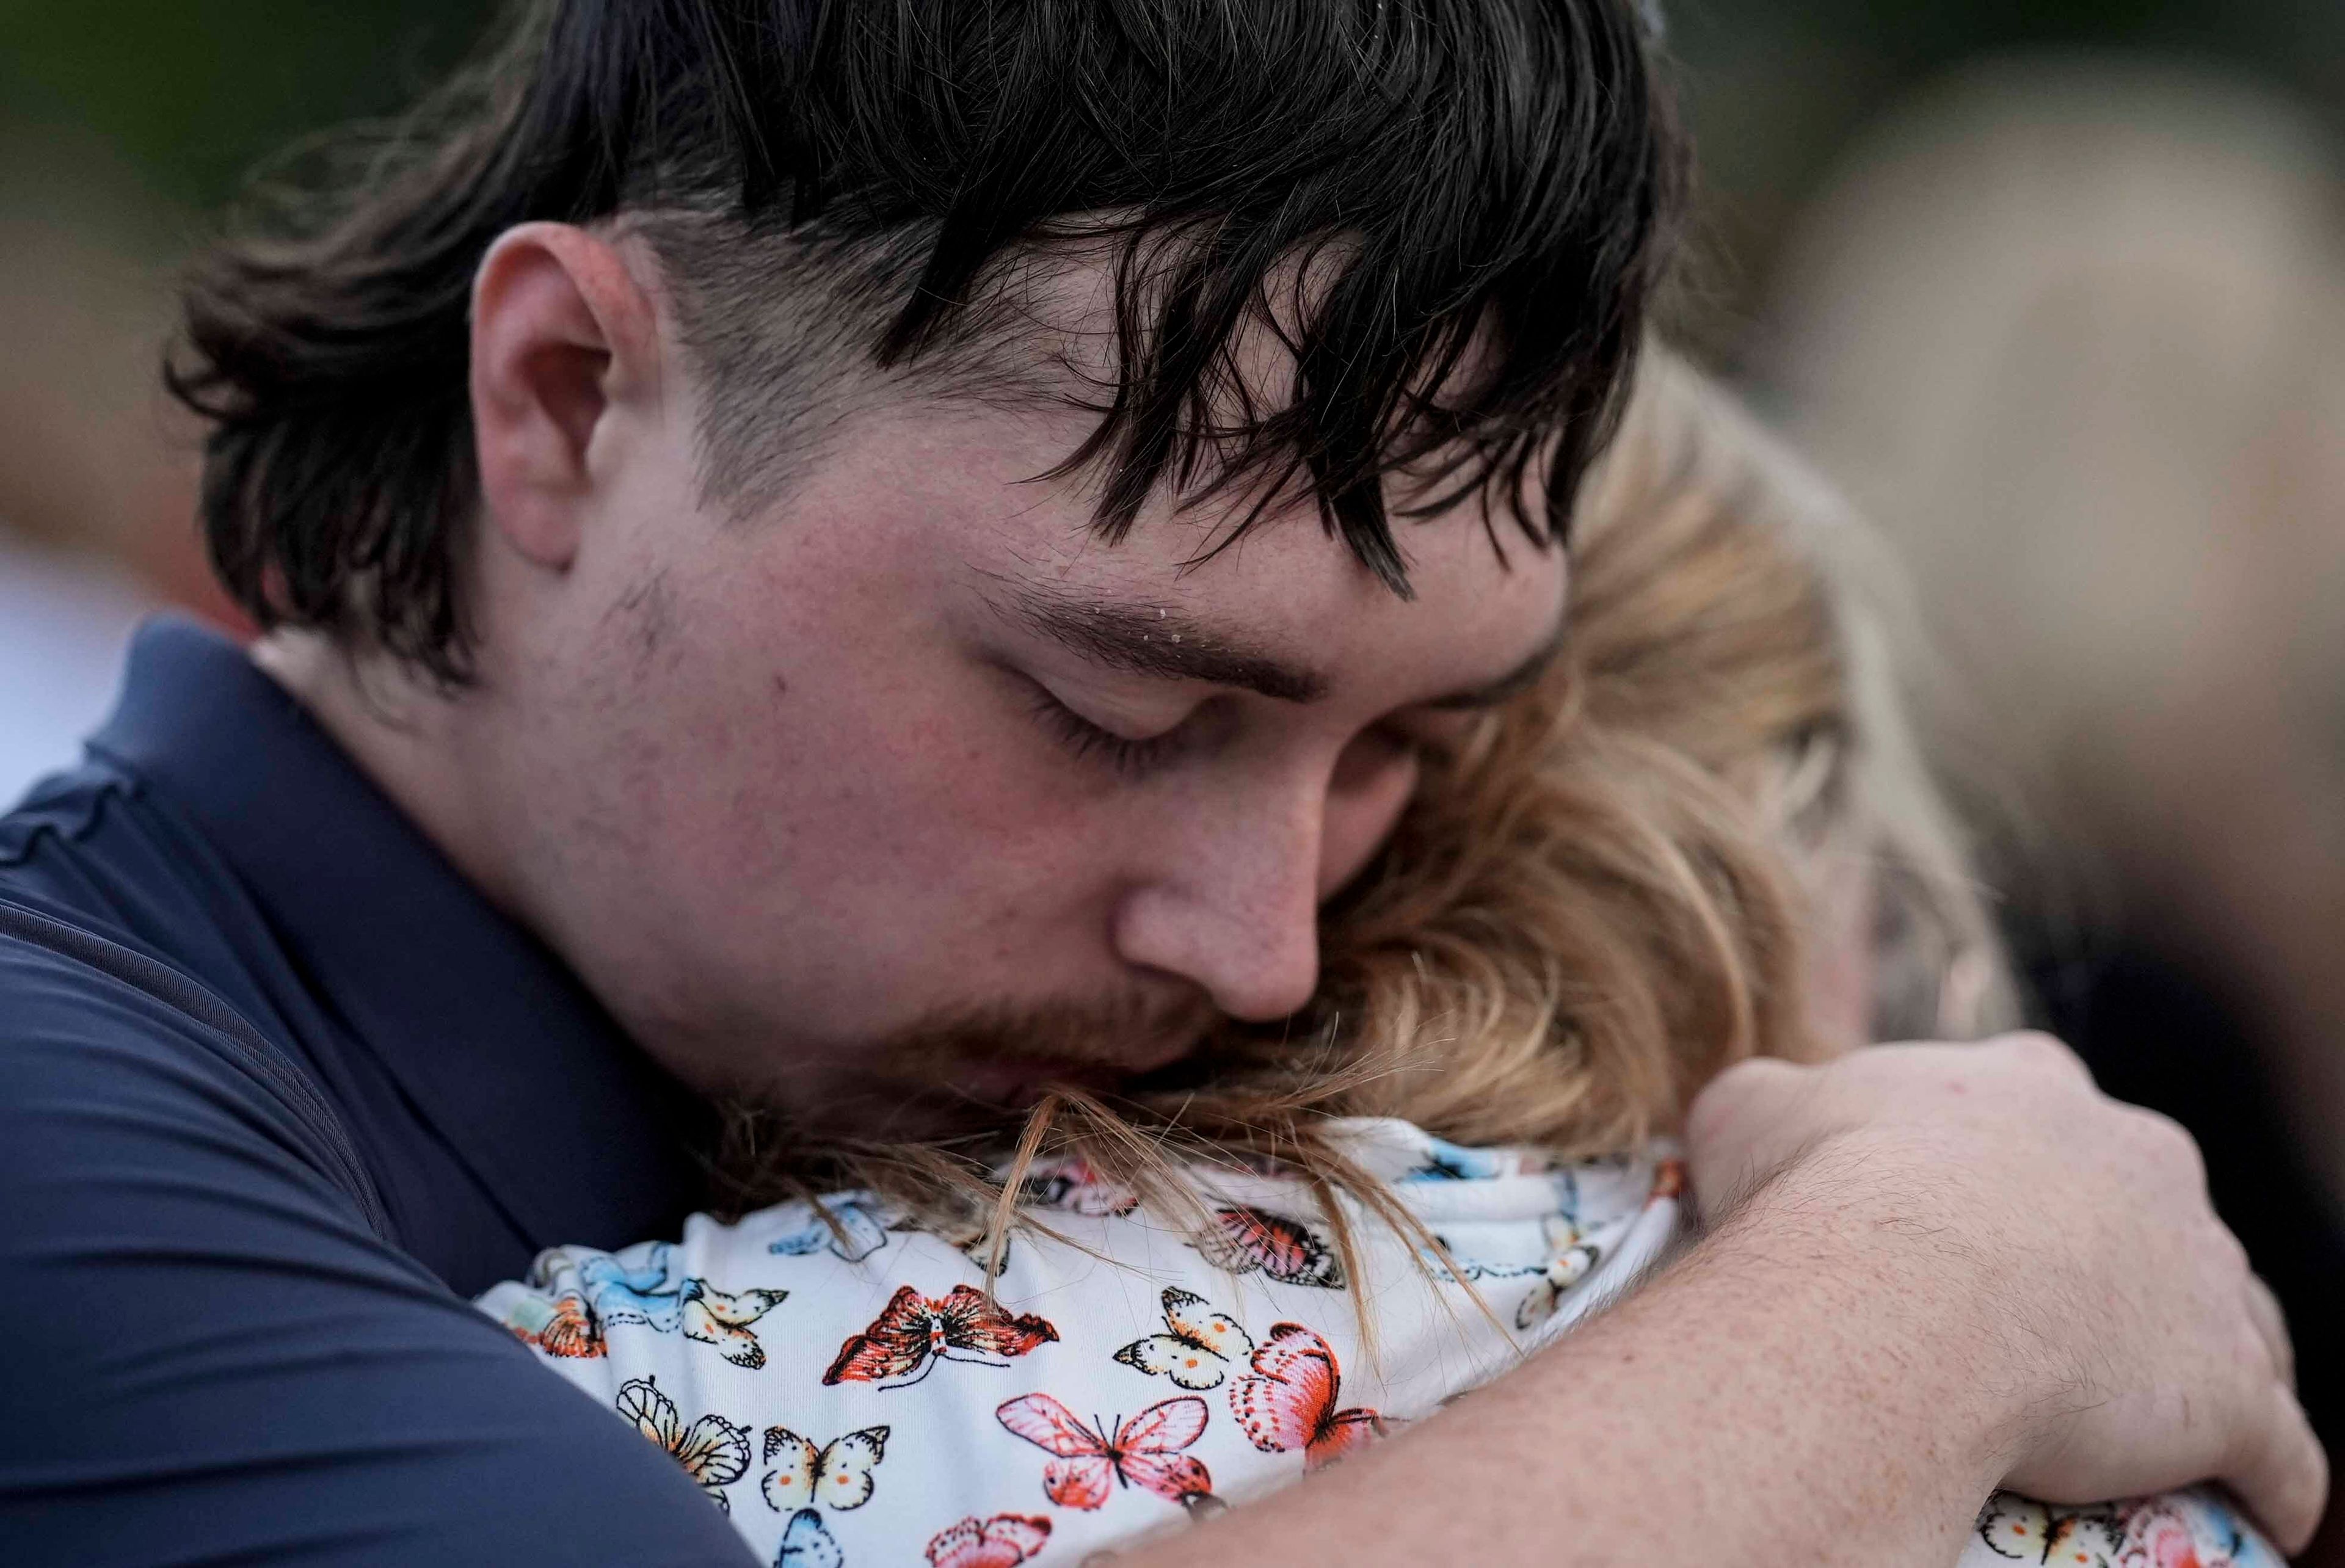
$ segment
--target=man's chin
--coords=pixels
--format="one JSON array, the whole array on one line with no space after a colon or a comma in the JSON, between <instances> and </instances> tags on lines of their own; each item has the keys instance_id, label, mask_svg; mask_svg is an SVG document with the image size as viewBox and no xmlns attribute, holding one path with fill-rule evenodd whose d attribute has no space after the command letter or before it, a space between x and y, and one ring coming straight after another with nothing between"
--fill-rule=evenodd
<instances>
[{"instance_id":1,"label":"man's chin","mask_svg":"<svg viewBox=\"0 0 2345 1568\"><path fill-rule=\"evenodd\" d=\"M816 1140L827 1142L985 1147L1013 1142L1037 1106L1055 1094L1078 1094L1113 1102L1135 1077L1095 1065L1022 1060L990 1060L966 1065L943 1083L933 1079L868 1078L825 1096L823 1104L796 1111L793 1117Z\"/></svg>"},{"instance_id":2,"label":"man's chin","mask_svg":"<svg viewBox=\"0 0 2345 1568\"><path fill-rule=\"evenodd\" d=\"M984 1146L1013 1140L1041 1094L1020 1104L1017 1097L980 1098L936 1084L873 1080L836 1097L805 1118L809 1132L823 1142L888 1145L915 1143L945 1146Z\"/></svg>"}]
</instances>

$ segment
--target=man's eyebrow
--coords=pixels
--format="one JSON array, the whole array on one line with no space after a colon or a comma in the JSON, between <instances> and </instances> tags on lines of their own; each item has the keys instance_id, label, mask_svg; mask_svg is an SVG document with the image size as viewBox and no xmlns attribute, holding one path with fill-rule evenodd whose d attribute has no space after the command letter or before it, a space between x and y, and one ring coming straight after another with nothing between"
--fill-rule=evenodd
<instances>
[{"instance_id":1,"label":"man's eyebrow","mask_svg":"<svg viewBox=\"0 0 2345 1568\"><path fill-rule=\"evenodd\" d=\"M1241 638L1206 626L1172 605L1111 600L1022 582L1004 582L986 598L993 607L1094 663L1118 671L1157 679L1197 682L1253 691L1286 703L1312 703L1325 695L1328 683L1323 674Z\"/></svg>"},{"instance_id":2,"label":"man's eyebrow","mask_svg":"<svg viewBox=\"0 0 2345 1568\"><path fill-rule=\"evenodd\" d=\"M1561 614L1543 644L1512 671L1484 685L1429 701L1422 706L1440 711L1473 711L1496 707L1530 689L1543 678L1563 651L1567 638L1569 616Z\"/></svg>"}]
</instances>

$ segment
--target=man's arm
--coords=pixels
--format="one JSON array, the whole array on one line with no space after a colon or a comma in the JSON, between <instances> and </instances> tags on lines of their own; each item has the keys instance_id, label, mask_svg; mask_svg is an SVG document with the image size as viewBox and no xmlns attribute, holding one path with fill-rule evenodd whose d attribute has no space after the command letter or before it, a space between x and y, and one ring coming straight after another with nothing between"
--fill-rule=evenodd
<instances>
[{"instance_id":1,"label":"man's arm","mask_svg":"<svg viewBox=\"0 0 2345 1568\"><path fill-rule=\"evenodd\" d=\"M1362 1560L1457 1563L1949 1565L1983 1501L2004 1480L2059 1501L2097 1501L2220 1476L2293 1548L2309 1537L2325 1493L2326 1465L2286 1385L2284 1335L2263 1320L2242 1256L2208 1209L2192 1148L2167 1123L2099 1098L2066 1050L2037 1039L1979 1047L1883 1048L1820 1070L1760 1063L1730 1076L1697 1107L1689 1135L1698 1191L1746 1193L1706 1239L1646 1289L1480 1392L1305 1485L1133 1557L1134 1567Z\"/></svg>"},{"instance_id":2,"label":"man's arm","mask_svg":"<svg viewBox=\"0 0 2345 1568\"><path fill-rule=\"evenodd\" d=\"M309 1133L223 1040L140 991L0 940L0 1360L7 1384L0 1431L0 1535L10 1561L154 1565L173 1563L746 1564L741 1541L667 1457L566 1384L423 1270L373 1237Z\"/></svg>"},{"instance_id":3,"label":"man's arm","mask_svg":"<svg viewBox=\"0 0 2345 1568\"><path fill-rule=\"evenodd\" d=\"M1150 1553L1148 1561L1283 1562L1348 1554L1508 1561L1944 1563L1993 1482L2034 1465L2054 1495L2109 1495L2223 1472L2290 1543L2307 1533L2321 1492L2320 1461L2266 1354L2217 1375L2222 1290L2246 1280L2219 1228L2176 1192L2188 1146L2143 1136L2141 1118L2096 1100L2073 1068L1971 1052L1961 1115L1921 1091L1949 1070L1907 1061L1886 1086L1813 1074L1802 1106L1762 1103L1784 1080L1744 1074L1739 1094L1767 1115L1696 1118L1697 1171L1782 1169L1732 1218L1649 1290L1471 1400L1313 1482ZM743 1563L741 1544L675 1467L367 1230L292 1119L184 1018L127 986L91 994L0 946L0 1279L13 1420L0 1425L0 1534L30 1560L153 1563L177 1561ZM1784 1160L1745 1128L1822 1143ZM2203 1273L2205 1290L2172 1290L2175 1269Z\"/></svg>"}]
</instances>

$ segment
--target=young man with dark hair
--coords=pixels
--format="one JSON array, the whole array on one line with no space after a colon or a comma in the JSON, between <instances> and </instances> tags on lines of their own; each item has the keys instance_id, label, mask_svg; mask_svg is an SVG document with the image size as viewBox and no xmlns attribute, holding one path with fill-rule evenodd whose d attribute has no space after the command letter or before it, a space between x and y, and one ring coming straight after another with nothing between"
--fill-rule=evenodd
<instances>
[{"instance_id":1,"label":"young man with dark hair","mask_svg":"<svg viewBox=\"0 0 2345 1568\"><path fill-rule=\"evenodd\" d=\"M1275 1021L1313 993L1316 907L1370 861L1412 793L1416 752L1548 655L1563 609L1562 497L1609 430L1667 250L1681 155L1635 12L1619 0L1100 0L1089 5L547 0L487 65L195 281L174 387L209 420L203 520L223 579L269 631L250 655L186 626L150 631L89 760L0 821L0 1228L15 1417L0 1453L0 1521L33 1560L734 1562L740 1547L667 1459L536 1367L463 1299L557 1241L612 1246L667 1229L697 1198L709 1099L748 1098L815 1139L940 1139L996 1125L1046 1081L1108 1087L1179 1066L1208 1015ZM2091 1499L2219 1474L2292 1542L2318 1512L2323 1470L2285 1384L2286 1342L2169 1128L2100 1099L2056 1046L2018 1041L1736 1069L1698 1104L1687 1137L1717 1229L1647 1291L1446 1417L1439 1446L1404 1435L1335 1473L1148 1555L1281 1562L1360 1555L1883 1563L1944 1559L1995 1483Z\"/></svg>"}]
</instances>

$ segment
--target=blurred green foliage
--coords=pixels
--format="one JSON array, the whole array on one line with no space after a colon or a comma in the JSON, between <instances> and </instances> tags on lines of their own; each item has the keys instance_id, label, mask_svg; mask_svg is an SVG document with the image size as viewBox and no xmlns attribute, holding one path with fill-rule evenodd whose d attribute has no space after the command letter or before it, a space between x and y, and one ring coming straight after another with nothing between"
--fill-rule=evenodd
<instances>
[{"instance_id":1,"label":"blurred green foliage","mask_svg":"<svg viewBox=\"0 0 2345 1568\"><path fill-rule=\"evenodd\" d=\"M1748 0L1664 0L1704 158L1713 238L1746 269L1761 267L1775 232L1851 134L1914 85L1969 57L2005 49L2054 46L2112 47L2198 61L2265 80L2345 121L2345 0L1807 0L1769 5ZM90 5L0 0L0 157L19 163L93 140L153 195L182 208L212 209L232 193L244 168L289 140L345 118L396 110L474 44L494 10L485 0L118 0Z\"/></svg>"},{"instance_id":2,"label":"blurred green foliage","mask_svg":"<svg viewBox=\"0 0 2345 1568\"><path fill-rule=\"evenodd\" d=\"M59 137L96 139L156 196L179 205L208 209L230 196L247 167L290 139L345 118L384 114L399 108L471 46L491 10L478 0L113 0L87 6L48 0L0 0L0 156L22 161Z\"/></svg>"}]
</instances>

